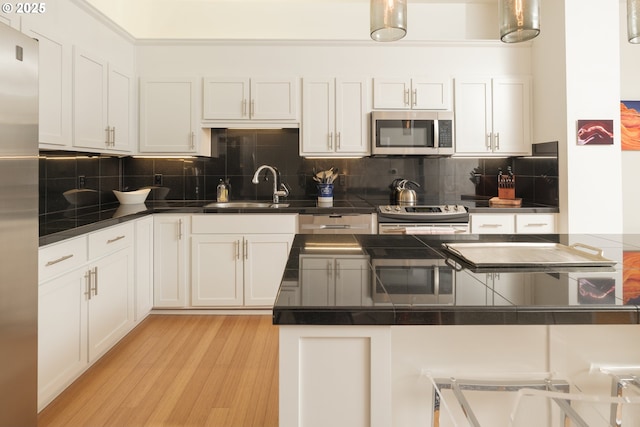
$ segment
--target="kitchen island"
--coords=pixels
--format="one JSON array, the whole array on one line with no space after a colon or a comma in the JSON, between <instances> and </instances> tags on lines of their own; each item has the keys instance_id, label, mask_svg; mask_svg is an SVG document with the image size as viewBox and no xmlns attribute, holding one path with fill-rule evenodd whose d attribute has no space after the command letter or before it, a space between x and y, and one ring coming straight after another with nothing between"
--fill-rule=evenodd
<instances>
[{"instance_id":1,"label":"kitchen island","mask_svg":"<svg viewBox=\"0 0 640 427\"><path fill-rule=\"evenodd\" d=\"M610 367L637 370L640 365L639 265L627 261L640 249L640 236L560 235L466 235L450 236L296 236L273 311L273 322L280 327L280 425L387 426L431 425L434 393L431 378L550 378L568 381L573 391L595 395L609 395L612 379L599 368ZM605 257L617 262L610 267L546 267L477 269L442 251L443 242L551 242L566 245L581 243L602 249ZM484 425L506 425L492 406L485 403L473 408ZM515 401L501 395L501 405L509 410ZM539 419L533 425L545 425Z\"/></svg>"}]
</instances>

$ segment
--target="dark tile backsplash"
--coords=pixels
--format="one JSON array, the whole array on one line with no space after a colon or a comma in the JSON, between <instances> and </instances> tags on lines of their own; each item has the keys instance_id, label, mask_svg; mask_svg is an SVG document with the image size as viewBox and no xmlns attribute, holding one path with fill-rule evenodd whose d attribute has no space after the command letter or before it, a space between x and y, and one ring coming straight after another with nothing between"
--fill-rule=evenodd
<instances>
[{"instance_id":1,"label":"dark tile backsplash","mask_svg":"<svg viewBox=\"0 0 640 427\"><path fill-rule=\"evenodd\" d=\"M40 214L45 215L95 205L112 203L117 201L111 190L132 190L148 186L154 188L149 199L186 200L215 200L217 185L220 179L228 179L231 185L231 199L252 199L269 200L272 195L272 179L270 174L266 183L262 175L258 185L251 182L255 170L262 164L274 166L280 171L282 179L291 189L290 200L315 198L317 190L312 178L314 167L317 171L337 167L341 178L334 183L334 198L361 197L381 201L389 198L391 182L398 178L405 178L419 183L419 202L455 202L463 198L488 198L497 195L497 173L511 166L516 176L516 195L526 202L558 206L558 159L529 157L521 158L491 159L413 157L374 157L358 159L302 159L298 153L298 129L280 129L276 130L213 130L213 140L219 154L216 158L155 159L127 157L122 158L79 153L44 151L40 153Z\"/></svg>"}]
</instances>

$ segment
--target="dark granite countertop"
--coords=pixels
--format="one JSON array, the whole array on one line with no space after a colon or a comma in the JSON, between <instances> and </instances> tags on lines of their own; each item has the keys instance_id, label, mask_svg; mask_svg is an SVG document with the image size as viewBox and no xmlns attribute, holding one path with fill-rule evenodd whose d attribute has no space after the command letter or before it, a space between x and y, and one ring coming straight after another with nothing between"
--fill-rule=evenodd
<instances>
[{"instance_id":1,"label":"dark granite countertop","mask_svg":"<svg viewBox=\"0 0 640 427\"><path fill-rule=\"evenodd\" d=\"M628 254L640 253L640 235L478 235L470 234L453 236L323 235L296 235L273 311L273 324L285 325L491 325L638 324L640 317L640 261L633 265ZM449 256L441 247L442 242L550 242L568 245L583 243L603 249L605 258L617 261L613 267L552 267L475 269Z\"/></svg>"},{"instance_id":2,"label":"dark granite countertop","mask_svg":"<svg viewBox=\"0 0 640 427\"><path fill-rule=\"evenodd\" d=\"M144 216L155 213L286 213L309 214L359 214L375 213L377 206L387 204L388 198L368 198L350 197L343 199L335 199L332 206L319 206L316 199L300 200L282 200L290 206L276 208L253 207L249 208L205 208L212 200L198 200L176 201L167 200L149 201L139 205L120 205L118 202L86 207L70 206L67 210L40 216L40 238L39 245L43 246ZM470 212L485 212L502 213L506 212L537 213L559 212L557 207L523 205L521 208L502 208L488 207L488 200L478 200L464 199L460 201L420 200L423 204L442 204L457 203L465 205Z\"/></svg>"}]
</instances>

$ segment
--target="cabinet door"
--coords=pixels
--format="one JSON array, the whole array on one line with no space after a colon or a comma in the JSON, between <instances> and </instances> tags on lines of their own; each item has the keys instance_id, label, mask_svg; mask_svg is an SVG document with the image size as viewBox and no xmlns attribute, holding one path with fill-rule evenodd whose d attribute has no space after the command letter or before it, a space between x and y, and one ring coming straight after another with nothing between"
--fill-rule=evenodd
<instances>
[{"instance_id":1,"label":"cabinet door","mask_svg":"<svg viewBox=\"0 0 640 427\"><path fill-rule=\"evenodd\" d=\"M70 147L72 138L72 123L71 119L72 105L72 52L71 45L67 43L59 36L52 35L50 31L44 31L23 23L23 32L29 36L35 38L39 41L39 68L47 72L39 72L39 142L45 148L49 145L55 146L50 148Z\"/></svg>"},{"instance_id":2,"label":"cabinet door","mask_svg":"<svg viewBox=\"0 0 640 427\"><path fill-rule=\"evenodd\" d=\"M243 257L244 245L242 235L231 235L221 234L219 235L194 235L191 242L192 262L191 266L192 272L192 306L243 306Z\"/></svg>"},{"instance_id":3,"label":"cabinet door","mask_svg":"<svg viewBox=\"0 0 640 427\"><path fill-rule=\"evenodd\" d=\"M502 78L493 80L493 117L494 151L503 154L526 154L531 152L531 87L529 78Z\"/></svg>"},{"instance_id":4,"label":"cabinet door","mask_svg":"<svg viewBox=\"0 0 640 427\"><path fill-rule=\"evenodd\" d=\"M440 78L427 77L423 78L413 78L411 86L412 90L411 99L412 104L411 109L422 109L445 110L450 108L450 83L448 78Z\"/></svg>"},{"instance_id":5,"label":"cabinet door","mask_svg":"<svg viewBox=\"0 0 640 427\"><path fill-rule=\"evenodd\" d=\"M367 106L367 83L366 79L351 79L337 78L335 82L335 115L336 151L342 153L369 154L368 122L367 117L369 110Z\"/></svg>"},{"instance_id":6,"label":"cabinet door","mask_svg":"<svg viewBox=\"0 0 640 427\"><path fill-rule=\"evenodd\" d=\"M233 78L217 77L203 79L203 119L249 119L249 108L250 84L249 78Z\"/></svg>"},{"instance_id":7,"label":"cabinet door","mask_svg":"<svg viewBox=\"0 0 640 427\"><path fill-rule=\"evenodd\" d=\"M302 306L312 306L335 305L334 257L301 256L299 261L300 263L300 298Z\"/></svg>"},{"instance_id":8,"label":"cabinet door","mask_svg":"<svg viewBox=\"0 0 640 427\"><path fill-rule=\"evenodd\" d=\"M335 78L305 78L303 81L303 99L302 138L300 154L322 154L333 153L335 150Z\"/></svg>"},{"instance_id":9,"label":"cabinet door","mask_svg":"<svg viewBox=\"0 0 640 427\"><path fill-rule=\"evenodd\" d=\"M296 101L296 84L295 79L251 78L251 98L249 108L251 118L258 120L262 119L271 120L286 120L295 119L297 114Z\"/></svg>"},{"instance_id":10,"label":"cabinet door","mask_svg":"<svg viewBox=\"0 0 640 427\"><path fill-rule=\"evenodd\" d=\"M108 125L110 129L110 148L115 150L126 151L131 151L132 147L131 132L132 127L131 122L133 101L132 88L132 79L129 74L116 68L109 66L108 95Z\"/></svg>"},{"instance_id":11,"label":"cabinet door","mask_svg":"<svg viewBox=\"0 0 640 427\"><path fill-rule=\"evenodd\" d=\"M108 102L107 85L108 71L106 62L91 54L75 47L74 52L74 61L73 84L74 136L73 145L77 147L101 149L108 148L107 111Z\"/></svg>"},{"instance_id":12,"label":"cabinet door","mask_svg":"<svg viewBox=\"0 0 640 427\"><path fill-rule=\"evenodd\" d=\"M411 108L411 79L385 78L373 78L374 92L373 96L374 98L374 109L406 109Z\"/></svg>"},{"instance_id":13,"label":"cabinet door","mask_svg":"<svg viewBox=\"0 0 640 427\"><path fill-rule=\"evenodd\" d=\"M515 233L515 220L513 214L495 214L492 213L488 214L470 214L470 225L471 233L478 234L511 234Z\"/></svg>"},{"instance_id":14,"label":"cabinet door","mask_svg":"<svg viewBox=\"0 0 640 427\"><path fill-rule=\"evenodd\" d=\"M154 246L153 257L154 271L153 275L154 283L154 307L165 308L185 307L188 303L187 296L188 279L186 266L187 252L187 238L185 233L189 226L189 218L185 216L176 216L164 214L154 217Z\"/></svg>"},{"instance_id":15,"label":"cabinet door","mask_svg":"<svg viewBox=\"0 0 640 427\"><path fill-rule=\"evenodd\" d=\"M550 214L534 213L532 214L515 214L516 228L516 233L527 234L535 234L556 233L556 214Z\"/></svg>"},{"instance_id":16,"label":"cabinet door","mask_svg":"<svg viewBox=\"0 0 640 427\"><path fill-rule=\"evenodd\" d=\"M90 280L92 292L88 304L88 327L89 361L92 362L102 355L130 330L134 321L134 305L133 280L134 276L133 261L133 248L129 247L105 257L95 263L90 271L92 276Z\"/></svg>"},{"instance_id":17,"label":"cabinet door","mask_svg":"<svg viewBox=\"0 0 640 427\"><path fill-rule=\"evenodd\" d=\"M454 83L455 111L455 154L482 154L491 153L492 123L491 110L492 112L491 79L472 79L456 78Z\"/></svg>"},{"instance_id":18,"label":"cabinet door","mask_svg":"<svg viewBox=\"0 0 640 427\"><path fill-rule=\"evenodd\" d=\"M245 235L244 240L244 306L273 306L278 290L280 286L294 235L290 234L258 234L254 235Z\"/></svg>"},{"instance_id":19,"label":"cabinet door","mask_svg":"<svg viewBox=\"0 0 640 427\"><path fill-rule=\"evenodd\" d=\"M140 87L140 152L151 153L195 153L197 149L199 135L196 131L197 109L197 80L189 78L180 79L170 78L141 78Z\"/></svg>"},{"instance_id":20,"label":"cabinet door","mask_svg":"<svg viewBox=\"0 0 640 427\"><path fill-rule=\"evenodd\" d=\"M153 253L154 249L153 244L153 217L151 216L136 221L135 226L135 308L134 318L136 322L141 321L151 310L153 306Z\"/></svg>"},{"instance_id":21,"label":"cabinet door","mask_svg":"<svg viewBox=\"0 0 640 427\"><path fill-rule=\"evenodd\" d=\"M489 293L490 293L487 283L487 275L483 273L472 273L466 270L464 270L455 272L455 306L484 306L488 304Z\"/></svg>"},{"instance_id":22,"label":"cabinet door","mask_svg":"<svg viewBox=\"0 0 640 427\"><path fill-rule=\"evenodd\" d=\"M87 298L88 284L86 276L87 269L77 269L57 278L39 285L38 306L38 408L42 409L61 391L71 383L87 366Z\"/></svg>"},{"instance_id":23,"label":"cabinet door","mask_svg":"<svg viewBox=\"0 0 640 427\"><path fill-rule=\"evenodd\" d=\"M336 258L334 267L335 275L335 300L336 306L362 306L373 305L372 294L371 270L368 259L348 258Z\"/></svg>"}]
</instances>

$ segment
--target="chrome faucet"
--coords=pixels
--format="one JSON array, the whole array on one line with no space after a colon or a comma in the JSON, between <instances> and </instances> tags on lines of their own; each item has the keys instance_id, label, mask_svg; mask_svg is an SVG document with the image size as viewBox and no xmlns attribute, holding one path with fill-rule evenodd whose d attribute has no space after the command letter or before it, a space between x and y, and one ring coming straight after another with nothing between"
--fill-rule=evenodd
<instances>
[{"instance_id":1,"label":"chrome faucet","mask_svg":"<svg viewBox=\"0 0 640 427\"><path fill-rule=\"evenodd\" d=\"M256 171L251 182L258 185L259 181L258 179L260 172L264 169L268 169L272 173L274 178L273 189L273 203L279 203L279 197L287 197L289 194L289 190L285 183L280 183L280 175L278 170L274 167L267 165L261 165ZM266 181L266 174L265 179ZM281 190L278 189L281 188Z\"/></svg>"}]
</instances>

